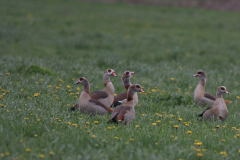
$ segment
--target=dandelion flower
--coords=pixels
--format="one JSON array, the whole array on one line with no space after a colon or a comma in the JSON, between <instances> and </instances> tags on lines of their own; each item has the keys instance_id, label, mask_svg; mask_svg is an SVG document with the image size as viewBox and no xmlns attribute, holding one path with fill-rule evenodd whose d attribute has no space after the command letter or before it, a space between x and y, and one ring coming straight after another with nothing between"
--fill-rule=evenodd
<instances>
[{"instance_id":1,"label":"dandelion flower","mask_svg":"<svg viewBox=\"0 0 240 160\"><path fill-rule=\"evenodd\" d=\"M97 136L96 135L92 135L93 138Z\"/></svg>"},{"instance_id":2,"label":"dandelion flower","mask_svg":"<svg viewBox=\"0 0 240 160\"><path fill-rule=\"evenodd\" d=\"M216 128L219 128L220 126L221 125L216 125Z\"/></svg>"},{"instance_id":3,"label":"dandelion flower","mask_svg":"<svg viewBox=\"0 0 240 160\"><path fill-rule=\"evenodd\" d=\"M187 131L188 134L192 134L192 131Z\"/></svg>"},{"instance_id":4,"label":"dandelion flower","mask_svg":"<svg viewBox=\"0 0 240 160\"><path fill-rule=\"evenodd\" d=\"M111 128L112 127L108 127L109 131Z\"/></svg>"},{"instance_id":5,"label":"dandelion flower","mask_svg":"<svg viewBox=\"0 0 240 160\"><path fill-rule=\"evenodd\" d=\"M155 126L156 124L157 123L153 123L151 124Z\"/></svg>"},{"instance_id":6,"label":"dandelion flower","mask_svg":"<svg viewBox=\"0 0 240 160\"><path fill-rule=\"evenodd\" d=\"M202 157L204 155L201 153L197 153L198 158L199 157Z\"/></svg>"},{"instance_id":7,"label":"dandelion flower","mask_svg":"<svg viewBox=\"0 0 240 160\"><path fill-rule=\"evenodd\" d=\"M21 109L18 110L21 111Z\"/></svg>"},{"instance_id":8,"label":"dandelion flower","mask_svg":"<svg viewBox=\"0 0 240 160\"><path fill-rule=\"evenodd\" d=\"M31 149L30 148L26 148L26 152L31 152Z\"/></svg>"},{"instance_id":9,"label":"dandelion flower","mask_svg":"<svg viewBox=\"0 0 240 160\"><path fill-rule=\"evenodd\" d=\"M62 82L62 79L59 79L59 82Z\"/></svg>"},{"instance_id":10,"label":"dandelion flower","mask_svg":"<svg viewBox=\"0 0 240 160\"><path fill-rule=\"evenodd\" d=\"M182 118L177 119L180 121L182 121Z\"/></svg>"},{"instance_id":11,"label":"dandelion flower","mask_svg":"<svg viewBox=\"0 0 240 160\"><path fill-rule=\"evenodd\" d=\"M240 99L239 95L238 97L237 95L237 99Z\"/></svg>"},{"instance_id":12,"label":"dandelion flower","mask_svg":"<svg viewBox=\"0 0 240 160\"><path fill-rule=\"evenodd\" d=\"M118 137L114 137L114 139L118 139Z\"/></svg>"},{"instance_id":13,"label":"dandelion flower","mask_svg":"<svg viewBox=\"0 0 240 160\"><path fill-rule=\"evenodd\" d=\"M45 155L43 154L39 154L40 159L41 158L45 158Z\"/></svg>"},{"instance_id":14,"label":"dandelion flower","mask_svg":"<svg viewBox=\"0 0 240 160\"><path fill-rule=\"evenodd\" d=\"M174 125L174 129L175 127L177 130L178 126L179 125Z\"/></svg>"},{"instance_id":15,"label":"dandelion flower","mask_svg":"<svg viewBox=\"0 0 240 160\"><path fill-rule=\"evenodd\" d=\"M9 74L11 73L6 73L7 76L11 75Z\"/></svg>"},{"instance_id":16,"label":"dandelion flower","mask_svg":"<svg viewBox=\"0 0 240 160\"><path fill-rule=\"evenodd\" d=\"M137 128L140 126L138 125L134 126Z\"/></svg>"},{"instance_id":17,"label":"dandelion flower","mask_svg":"<svg viewBox=\"0 0 240 160\"><path fill-rule=\"evenodd\" d=\"M53 150L52 152L51 150L49 153L50 156L53 156L54 154Z\"/></svg>"},{"instance_id":18,"label":"dandelion flower","mask_svg":"<svg viewBox=\"0 0 240 160\"><path fill-rule=\"evenodd\" d=\"M135 140L131 138L130 141L134 141Z\"/></svg>"},{"instance_id":19,"label":"dandelion flower","mask_svg":"<svg viewBox=\"0 0 240 160\"><path fill-rule=\"evenodd\" d=\"M94 121L95 124L98 124L98 121Z\"/></svg>"},{"instance_id":20,"label":"dandelion flower","mask_svg":"<svg viewBox=\"0 0 240 160\"><path fill-rule=\"evenodd\" d=\"M29 118L24 118L24 120L29 120Z\"/></svg>"},{"instance_id":21,"label":"dandelion flower","mask_svg":"<svg viewBox=\"0 0 240 160\"><path fill-rule=\"evenodd\" d=\"M174 81L175 79L174 78L170 78L170 80Z\"/></svg>"}]
</instances>

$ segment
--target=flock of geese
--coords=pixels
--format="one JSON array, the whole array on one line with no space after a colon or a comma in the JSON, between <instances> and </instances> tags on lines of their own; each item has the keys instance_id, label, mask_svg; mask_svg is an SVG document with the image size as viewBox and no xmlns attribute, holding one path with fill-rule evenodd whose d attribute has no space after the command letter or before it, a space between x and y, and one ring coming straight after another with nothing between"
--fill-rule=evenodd
<instances>
[{"instance_id":1,"label":"flock of geese","mask_svg":"<svg viewBox=\"0 0 240 160\"><path fill-rule=\"evenodd\" d=\"M142 88L139 84L130 84L130 77L136 72L125 71L122 76L122 82L126 90L125 92L114 96L115 92L113 84L110 80L110 76L118 77L112 69L107 69L104 74L103 79L105 89L96 91L90 93L90 85L88 80L83 77L79 78L75 84L83 84L83 90L79 98L78 102L75 106L71 108L72 111L79 110L83 113L93 115L103 115L109 112L112 114L109 122L114 123L121 123L126 125L133 120L135 115L135 111L134 107L138 104L138 97L137 92L145 93ZM223 121L227 118L228 114L226 103L231 103L231 101L225 100L222 97L223 92L228 94L226 87L222 86L217 89L216 96L210 94L205 92L206 79L207 77L205 71L199 70L196 74L192 76L196 77L200 77L200 81L196 88L194 92L194 101L198 104L204 107L209 107L201 114L197 116L202 117L203 120L219 120ZM112 106L116 107L113 109L110 107Z\"/></svg>"}]
</instances>

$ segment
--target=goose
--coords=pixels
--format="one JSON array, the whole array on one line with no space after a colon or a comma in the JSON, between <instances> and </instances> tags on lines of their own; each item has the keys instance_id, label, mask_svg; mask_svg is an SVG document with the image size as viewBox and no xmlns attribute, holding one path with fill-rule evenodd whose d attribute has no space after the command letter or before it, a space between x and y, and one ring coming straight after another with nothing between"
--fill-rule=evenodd
<instances>
[{"instance_id":1,"label":"goose","mask_svg":"<svg viewBox=\"0 0 240 160\"><path fill-rule=\"evenodd\" d=\"M115 107L122 104L126 103L127 95L128 88L129 88L131 84L130 81L131 76L136 72L126 71L125 71L122 76L122 82L126 90L125 92L117 94L114 98L113 104L114 106ZM138 102L138 98L137 91L134 95L134 104L136 105Z\"/></svg>"},{"instance_id":2,"label":"goose","mask_svg":"<svg viewBox=\"0 0 240 160\"><path fill-rule=\"evenodd\" d=\"M229 93L226 88L225 86L220 86L222 87L219 87L216 93L216 99L213 106L208 107L202 114L198 115L198 117L202 117L204 121L205 120L212 120L217 119L223 121L227 118L228 114L228 110L225 102L223 98L222 99L222 94L224 93L229 94Z\"/></svg>"},{"instance_id":3,"label":"goose","mask_svg":"<svg viewBox=\"0 0 240 160\"><path fill-rule=\"evenodd\" d=\"M90 90L90 86L89 82L86 78L82 77L75 83L78 84L83 84L83 90L81 94L79 99L78 106L81 112L88 114L95 115L102 115L108 113L106 112L111 112L114 110L99 101L95 99L91 99L90 95L89 94Z\"/></svg>"},{"instance_id":4,"label":"goose","mask_svg":"<svg viewBox=\"0 0 240 160\"><path fill-rule=\"evenodd\" d=\"M114 71L113 69L107 69L104 74L103 79L104 84L105 88L102 90L95 91L89 94L91 99L95 99L107 106L110 107L112 105L114 98L114 94L115 92L114 87L111 81L110 80L110 76L114 76L117 77L117 76ZM77 104L79 103L75 104L75 106L70 109L73 111L77 109L79 109L78 107L79 105ZM75 84L77 84L76 82Z\"/></svg>"},{"instance_id":5,"label":"goose","mask_svg":"<svg viewBox=\"0 0 240 160\"><path fill-rule=\"evenodd\" d=\"M125 124L125 128L129 123L129 122L133 120L135 116L134 101L134 96L135 92L140 92L145 93L142 89L142 87L138 84L134 84L129 87L127 95L127 102L123 105L117 106L113 111L109 123L123 123Z\"/></svg>"},{"instance_id":6,"label":"goose","mask_svg":"<svg viewBox=\"0 0 240 160\"><path fill-rule=\"evenodd\" d=\"M200 70L196 73L198 74L193 75L193 77L199 77L200 79L200 81L196 88L194 92L194 100L196 104L200 104L202 107L209 106L213 105L216 99L217 98L209 93L205 92L205 88L207 76L205 72L201 70ZM226 104L227 103L232 103L232 102L228 100L224 100Z\"/></svg>"}]
</instances>

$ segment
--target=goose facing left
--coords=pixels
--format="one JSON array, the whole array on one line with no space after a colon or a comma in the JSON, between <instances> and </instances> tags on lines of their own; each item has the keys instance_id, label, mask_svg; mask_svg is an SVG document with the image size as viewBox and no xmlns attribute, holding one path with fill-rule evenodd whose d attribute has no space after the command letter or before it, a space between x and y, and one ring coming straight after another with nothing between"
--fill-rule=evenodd
<instances>
[{"instance_id":1,"label":"goose facing left","mask_svg":"<svg viewBox=\"0 0 240 160\"><path fill-rule=\"evenodd\" d=\"M109 107L99 101L95 99L91 99L89 94L90 90L90 86L89 82L86 78L82 77L75 83L78 84L83 84L83 90L81 94L79 99L78 106L81 112L88 114L95 115L102 115L107 113L108 112L112 112L113 110Z\"/></svg>"}]
</instances>

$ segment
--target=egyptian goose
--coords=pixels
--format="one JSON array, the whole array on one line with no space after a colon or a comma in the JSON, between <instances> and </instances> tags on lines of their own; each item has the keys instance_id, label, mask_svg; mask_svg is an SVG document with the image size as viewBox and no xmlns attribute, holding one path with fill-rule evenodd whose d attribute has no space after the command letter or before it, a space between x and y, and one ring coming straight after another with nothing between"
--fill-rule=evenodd
<instances>
[{"instance_id":1,"label":"egyptian goose","mask_svg":"<svg viewBox=\"0 0 240 160\"><path fill-rule=\"evenodd\" d=\"M127 95L127 102L123 105L118 106L113 110L110 121L108 122L113 123L124 123L125 125L126 126L129 122L133 120L135 115L134 102L133 98L135 93L136 92L140 92L145 93L140 85L136 84L134 84L129 87Z\"/></svg>"},{"instance_id":2,"label":"egyptian goose","mask_svg":"<svg viewBox=\"0 0 240 160\"><path fill-rule=\"evenodd\" d=\"M109 107L112 105L114 98L114 94L115 92L114 87L111 81L110 80L110 76L114 76L117 77L117 76L114 71L115 70L109 69L104 73L103 79L105 87L103 90L101 90L95 91L89 94L91 99L95 99ZM78 104L79 103L75 104L75 106L70 109L73 111L77 109L80 109L78 108Z\"/></svg>"},{"instance_id":3,"label":"egyptian goose","mask_svg":"<svg viewBox=\"0 0 240 160\"><path fill-rule=\"evenodd\" d=\"M229 94L229 93L226 88L227 87L222 86L220 87L219 87L216 93L216 99L213 106L208 107L203 113L198 116L203 118L203 120L210 120L217 119L222 121L226 119L228 115L228 110L225 102L223 98L222 99L222 94L224 93Z\"/></svg>"},{"instance_id":4,"label":"egyptian goose","mask_svg":"<svg viewBox=\"0 0 240 160\"><path fill-rule=\"evenodd\" d=\"M124 93L121 93L117 95L114 97L114 101L113 102L115 108L117 105L121 105L125 103L126 103L127 95L128 88L129 88L131 84L130 81L131 76L136 72L125 71L122 76L122 82L126 90ZM134 107L138 102L138 97L137 92L135 92L134 96L133 100L134 98Z\"/></svg>"},{"instance_id":5,"label":"egyptian goose","mask_svg":"<svg viewBox=\"0 0 240 160\"><path fill-rule=\"evenodd\" d=\"M83 84L83 90L80 96L78 104L79 107L81 112L88 114L95 115L102 115L108 113L106 112L111 112L114 110L109 107L105 105L99 101L95 99L91 99L89 94L90 90L90 86L89 82L86 78L82 77L83 78L79 78L79 80L75 83L78 84Z\"/></svg>"},{"instance_id":6,"label":"egyptian goose","mask_svg":"<svg viewBox=\"0 0 240 160\"><path fill-rule=\"evenodd\" d=\"M217 98L209 93L205 92L205 88L207 76L205 72L201 70L200 70L196 73L198 74L193 75L193 77L200 77L200 81L196 88L194 92L194 102L195 100L196 104L198 104L202 105L204 108L206 105L209 106L213 105L216 99ZM224 99L225 103L231 103L231 101L225 100Z\"/></svg>"}]
</instances>

